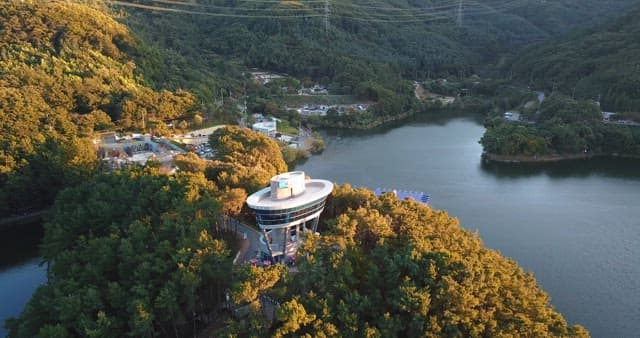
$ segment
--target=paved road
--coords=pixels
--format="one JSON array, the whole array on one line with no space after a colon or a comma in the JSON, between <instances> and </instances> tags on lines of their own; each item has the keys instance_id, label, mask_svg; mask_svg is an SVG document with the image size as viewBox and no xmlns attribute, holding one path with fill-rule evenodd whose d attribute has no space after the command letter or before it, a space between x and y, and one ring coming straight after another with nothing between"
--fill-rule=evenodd
<instances>
[{"instance_id":1,"label":"paved road","mask_svg":"<svg viewBox=\"0 0 640 338\"><path fill-rule=\"evenodd\" d=\"M241 247L242 255L240 261L247 261L251 259L256 257L256 254L259 250L259 241L261 234L259 231L253 228L234 219L230 218L228 221L228 226L240 236L242 239L246 233L246 240Z\"/></svg>"}]
</instances>

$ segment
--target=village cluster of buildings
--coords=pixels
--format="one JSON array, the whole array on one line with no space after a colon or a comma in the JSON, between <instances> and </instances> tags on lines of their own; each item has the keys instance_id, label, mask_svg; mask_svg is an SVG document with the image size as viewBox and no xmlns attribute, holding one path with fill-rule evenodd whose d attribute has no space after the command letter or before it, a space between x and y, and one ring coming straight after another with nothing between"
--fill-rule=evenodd
<instances>
[{"instance_id":1,"label":"village cluster of buildings","mask_svg":"<svg viewBox=\"0 0 640 338\"><path fill-rule=\"evenodd\" d=\"M170 169L175 155L185 151L163 138L158 138L154 137L149 134L137 134L135 133L126 135L113 132L100 133L94 140L98 156L106 165L110 169L119 169L132 164L145 165L148 161L153 160L160 162L163 167Z\"/></svg>"},{"instance_id":2,"label":"village cluster of buildings","mask_svg":"<svg viewBox=\"0 0 640 338\"><path fill-rule=\"evenodd\" d=\"M105 162L108 168L118 169L131 164L145 165L149 160L156 160L165 166L171 166L175 154L186 152L171 141L186 145L199 156L205 158L213 158L214 152L208 144L209 136L223 125L192 131L183 135L172 135L169 139L154 137L149 134L121 134L114 132L106 132L101 134L94 140L99 158ZM251 129L284 143L291 148L299 148L304 144L305 138L310 136L310 132L300 132L296 135L288 135L278 131L278 124L281 120L271 117L266 117L262 114L254 114L253 118L255 122L251 125ZM365 112L370 106L369 102L352 104L329 105L321 104L306 104L300 107L286 108L295 111L304 116L326 116L331 109L335 109L339 115L354 112ZM250 72L253 79L261 85L265 85L275 80L286 78L287 74L280 74L263 71L255 70ZM326 87L316 84L311 87L298 89L298 95L328 95L329 91Z\"/></svg>"},{"instance_id":3,"label":"village cluster of buildings","mask_svg":"<svg viewBox=\"0 0 640 338\"><path fill-rule=\"evenodd\" d=\"M321 104L314 104L312 103L297 107L288 107L285 109L296 111L301 115L306 116L326 116L329 110L335 109L339 115L354 112L366 112L369 108L371 103L337 104L333 105ZM250 73L255 81L261 85L265 85L277 79L287 78L287 75L255 70ZM328 87L317 84L312 85L314 86L308 87L303 86L297 90L298 96L329 95ZM435 97L434 100L439 100L444 104L450 104L455 99L452 97ZM256 126L255 130L271 132L273 128L270 124ZM290 87L282 87L281 89L286 92L290 91ZM264 121L257 121L258 124Z\"/></svg>"},{"instance_id":4,"label":"village cluster of buildings","mask_svg":"<svg viewBox=\"0 0 640 338\"><path fill-rule=\"evenodd\" d=\"M209 144L209 136L224 125L212 127L193 131L183 135L173 135L169 138L155 137L150 134L123 134L115 132L107 132L99 134L93 141L99 158L104 162L106 167L111 170L120 169L133 164L144 165L151 160L156 160L167 170L172 170L174 156L186 151L172 142L173 141L186 145L188 150L192 151L202 158L212 159L216 153ZM281 120L271 117L266 117L261 114L254 114L253 117L256 122L251 125L251 129L283 143L292 148L298 149L303 144L306 134L290 135L278 132L278 124Z\"/></svg>"}]
</instances>

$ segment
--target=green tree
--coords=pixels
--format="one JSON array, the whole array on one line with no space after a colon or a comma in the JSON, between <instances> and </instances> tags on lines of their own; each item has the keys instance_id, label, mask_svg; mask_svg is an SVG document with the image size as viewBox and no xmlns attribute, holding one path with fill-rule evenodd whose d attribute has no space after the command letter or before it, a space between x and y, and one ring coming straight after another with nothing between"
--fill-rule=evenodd
<instances>
[{"instance_id":1,"label":"green tree","mask_svg":"<svg viewBox=\"0 0 640 338\"><path fill-rule=\"evenodd\" d=\"M67 2L15 1L3 5L0 10L0 115L0 216L49 207L60 190L83 181L95 174L98 164L92 140L95 132L113 127L140 130L151 126L150 122L184 115L190 112L195 97L184 90L156 92L144 85L130 57L138 45L126 26L116 21L105 6Z\"/></svg>"},{"instance_id":2,"label":"green tree","mask_svg":"<svg viewBox=\"0 0 640 338\"><path fill-rule=\"evenodd\" d=\"M101 175L74 188L63 191L56 203L53 218L45 226L42 254L48 265L48 283L38 289L19 317L8 322L9 337L20 337L42 335L105 336L120 337L125 336L186 335L199 326L195 316L211 312L222 300L224 289L230 287L231 259L226 243L222 239L214 238L209 231L215 227L220 207L215 186L200 175L180 174L173 176L160 175L153 169L133 169L106 175Z\"/></svg>"},{"instance_id":3,"label":"green tree","mask_svg":"<svg viewBox=\"0 0 640 338\"><path fill-rule=\"evenodd\" d=\"M281 326L278 328L273 336L279 338L288 335L294 334L302 327L311 323L316 319L315 315L307 313L303 305L295 298L292 300L280 305L277 310L276 314L276 318L282 322Z\"/></svg>"},{"instance_id":4,"label":"green tree","mask_svg":"<svg viewBox=\"0 0 640 338\"><path fill-rule=\"evenodd\" d=\"M209 142L216 151L216 160L207 172L207 176L223 187L235 188L244 188L247 192L253 192L268 185L271 177L287 171L287 166L283 159L279 145L273 140L259 133L237 127L227 127L216 130L210 137Z\"/></svg>"},{"instance_id":5,"label":"green tree","mask_svg":"<svg viewBox=\"0 0 640 338\"><path fill-rule=\"evenodd\" d=\"M208 161L201 159L197 154L190 152L186 152L188 153L180 154L176 155L174 159L176 167L177 167L182 171L193 173L203 173L208 165Z\"/></svg>"},{"instance_id":6,"label":"green tree","mask_svg":"<svg viewBox=\"0 0 640 338\"><path fill-rule=\"evenodd\" d=\"M337 185L326 207L330 211L320 236L308 236L299 252L298 272L282 276L279 281L270 280L268 286L279 285L287 291L279 299L281 303L276 313L277 322L271 327L274 336L319 337L339 336L358 337L483 337L492 336L571 337L588 337L588 332L580 326L569 327L564 320L549 304L549 298L537 285L533 276L519 268L516 263L483 246L477 235L462 228L456 219L412 200L399 201L392 193L377 197L370 191ZM257 293L251 293L247 300L255 298ZM252 284L254 275L245 281Z\"/></svg>"}]
</instances>

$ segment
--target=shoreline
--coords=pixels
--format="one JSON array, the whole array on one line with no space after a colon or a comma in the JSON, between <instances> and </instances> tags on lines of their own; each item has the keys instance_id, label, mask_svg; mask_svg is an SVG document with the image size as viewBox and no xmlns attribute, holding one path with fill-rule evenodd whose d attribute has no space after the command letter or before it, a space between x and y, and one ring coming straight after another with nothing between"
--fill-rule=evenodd
<instances>
[{"instance_id":1,"label":"shoreline","mask_svg":"<svg viewBox=\"0 0 640 338\"><path fill-rule=\"evenodd\" d=\"M323 123L317 125L318 128L325 129L337 129L344 130L365 131L369 131L381 127L394 123L400 122L409 118L416 115L416 113L409 111L397 115L387 116L383 118L378 118L365 125L345 125L341 122L335 123L337 124Z\"/></svg>"},{"instance_id":2,"label":"shoreline","mask_svg":"<svg viewBox=\"0 0 640 338\"><path fill-rule=\"evenodd\" d=\"M17 227L22 225L36 223L42 223L44 216L45 218L46 213L50 212L53 208L48 208L35 211L21 215L16 215L3 218L0 218L0 231L9 230Z\"/></svg>"},{"instance_id":3,"label":"shoreline","mask_svg":"<svg viewBox=\"0 0 640 338\"><path fill-rule=\"evenodd\" d=\"M640 155L623 154L615 153L593 153L585 154L581 153L577 154L549 155L538 156L510 155L500 155L483 152L482 157L483 161L503 163L519 163L523 164L534 163L550 163L573 160L586 160L595 158L608 157L634 159L640 159Z\"/></svg>"},{"instance_id":4,"label":"shoreline","mask_svg":"<svg viewBox=\"0 0 640 338\"><path fill-rule=\"evenodd\" d=\"M345 125L341 123L333 124L323 123L316 126L317 128L326 129L361 131L371 131L379 128L383 128L400 124L400 125L412 119L423 117L440 118L447 119L454 118L479 116L475 113L466 113L458 114L443 110L433 111L418 111L412 110L410 111L404 112L397 115L393 115L382 118L378 118L367 124L361 125Z\"/></svg>"}]
</instances>

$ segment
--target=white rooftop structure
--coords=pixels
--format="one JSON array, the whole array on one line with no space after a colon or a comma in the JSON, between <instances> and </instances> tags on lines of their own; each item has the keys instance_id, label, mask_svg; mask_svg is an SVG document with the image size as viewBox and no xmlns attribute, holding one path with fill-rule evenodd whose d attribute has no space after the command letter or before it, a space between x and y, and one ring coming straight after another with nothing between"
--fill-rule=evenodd
<instances>
[{"instance_id":1,"label":"white rooftop structure","mask_svg":"<svg viewBox=\"0 0 640 338\"><path fill-rule=\"evenodd\" d=\"M274 137L277 131L277 123L274 119L273 121L258 122L253 124L252 127L253 130L264 134L270 137Z\"/></svg>"},{"instance_id":2,"label":"white rooftop structure","mask_svg":"<svg viewBox=\"0 0 640 338\"><path fill-rule=\"evenodd\" d=\"M304 235L309 232L316 233L318 219L323 209L326 198L333 191L333 184L328 180L307 179L303 171L295 171L278 175L271 178L270 187L265 188L249 196L247 200L247 205L255 211L257 223L263 232L261 239L261 249L263 254L277 260L281 260L294 255Z\"/></svg>"}]
</instances>

